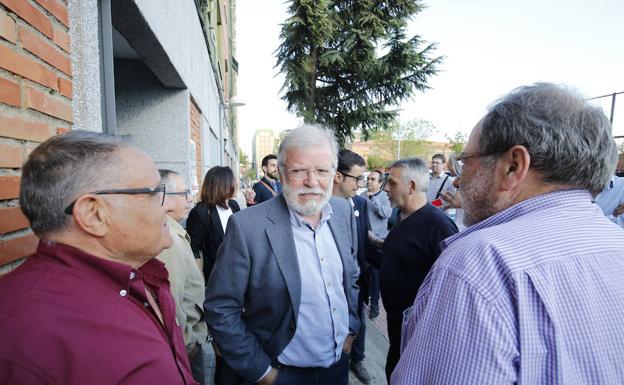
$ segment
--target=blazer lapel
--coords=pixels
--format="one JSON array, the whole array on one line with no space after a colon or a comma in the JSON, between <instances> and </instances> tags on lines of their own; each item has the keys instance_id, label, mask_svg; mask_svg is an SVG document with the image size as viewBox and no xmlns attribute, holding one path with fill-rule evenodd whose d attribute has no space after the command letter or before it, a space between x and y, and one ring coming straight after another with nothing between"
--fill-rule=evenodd
<instances>
[{"instance_id":1,"label":"blazer lapel","mask_svg":"<svg viewBox=\"0 0 624 385\"><path fill-rule=\"evenodd\" d=\"M289 293L295 317L295 323L297 319L301 296L301 281L296 251L290 219L290 215L283 197L279 196L271 201L273 206L269 213L268 219L270 223L265 230L278 265L281 271Z\"/></svg>"},{"instance_id":2,"label":"blazer lapel","mask_svg":"<svg viewBox=\"0 0 624 385\"><path fill-rule=\"evenodd\" d=\"M215 206L210 212L209 216L210 218L210 223L215 233L219 238L218 243L216 244L220 244L224 237L224 233L222 224L221 223L219 215L218 210Z\"/></svg>"}]
</instances>

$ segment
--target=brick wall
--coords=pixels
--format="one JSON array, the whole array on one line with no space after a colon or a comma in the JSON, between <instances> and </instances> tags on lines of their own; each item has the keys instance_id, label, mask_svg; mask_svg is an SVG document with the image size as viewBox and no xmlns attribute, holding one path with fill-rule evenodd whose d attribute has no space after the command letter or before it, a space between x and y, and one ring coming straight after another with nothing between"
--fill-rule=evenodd
<instances>
[{"instance_id":1,"label":"brick wall","mask_svg":"<svg viewBox=\"0 0 624 385\"><path fill-rule=\"evenodd\" d=\"M197 181L198 181L200 192L203 181L202 154L201 128L202 124L202 115L197 106L195 102L191 98L190 107L190 121L191 139L195 142L196 162Z\"/></svg>"},{"instance_id":2,"label":"brick wall","mask_svg":"<svg viewBox=\"0 0 624 385\"><path fill-rule=\"evenodd\" d=\"M16 266L20 259L32 253L36 247L37 239L28 228L29 224L19 208L18 201L21 166L32 149L51 136L70 129L72 122L72 78L68 14L66 0L0 0L0 275Z\"/></svg>"}]
</instances>

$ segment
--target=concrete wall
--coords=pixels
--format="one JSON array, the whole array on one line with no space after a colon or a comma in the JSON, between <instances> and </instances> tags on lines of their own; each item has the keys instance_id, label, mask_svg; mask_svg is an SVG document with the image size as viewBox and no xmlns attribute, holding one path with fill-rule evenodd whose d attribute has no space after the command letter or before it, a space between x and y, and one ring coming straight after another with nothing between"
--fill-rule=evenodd
<instances>
[{"instance_id":1,"label":"concrete wall","mask_svg":"<svg viewBox=\"0 0 624 385\"><path fill-rule=\"evenodd\" d=\"M140 60L115 60L115 84L118 134L129 136L132 143L150 155L159 167L172 169L181 173L189 183L190 153L190 131L189 127L190 117L190 97L188 89L176 89L164 87L150 70Z\"/></svg>"}]
</instances>

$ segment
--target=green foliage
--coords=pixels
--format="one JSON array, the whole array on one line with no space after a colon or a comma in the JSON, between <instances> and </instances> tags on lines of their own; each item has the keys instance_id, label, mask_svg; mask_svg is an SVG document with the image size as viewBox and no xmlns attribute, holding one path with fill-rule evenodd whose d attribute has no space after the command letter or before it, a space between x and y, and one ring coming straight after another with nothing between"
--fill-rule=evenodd
<instances>
[{"instance_id":1,"label":"green foliage","mask_svg":"<svg viewBox=\"0 0 624 385\"><path fill-rule=\"evenodd\" d=\"M239 147L239 163L241 166L248 167L250 164L248 157L244 152L242 148Z\"/></svg>"},{"instance_id":2,"label":"green foliage","mask_svg":"<svg viewBox=\"0 0 624 385\"><path fill-rule=\"evenodd\" d=\"M426 44L420 36L406 37L407 22L423 9L422 3L418 0L291 0L289 10L290 16L282 25L281 44L276 52L278 69L285 75L282 98L287 102L289 111L294 111L307 122L317 122L332 127L341 143L352 136L353 130L360 129L366 139L379 129L387 128L397 119L398 111L392 108L412 96L414 92L425 90L429 78L436 73L441 57L431 58L436 44Z\"/></svg>"},{"instance_id":3,"label":"green foliage","mask_svg":"<svg viewBox=\"0 0 624 385\"><path fill-rule=\"evenodd\" d=\"M457 131L454 136L453 138L452 138L447 135L445 135L447 140L451 145L451 146L453 153L458 154L462 152L467 141L467 134Z\"/></svg>"}]
</instances>

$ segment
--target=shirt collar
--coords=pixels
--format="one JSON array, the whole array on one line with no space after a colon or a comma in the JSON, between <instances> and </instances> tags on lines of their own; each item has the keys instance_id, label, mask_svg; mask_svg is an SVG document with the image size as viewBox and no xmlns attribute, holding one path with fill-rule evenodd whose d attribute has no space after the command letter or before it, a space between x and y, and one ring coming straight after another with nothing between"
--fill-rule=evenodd
<instances>
[{"instance_id":1,"label":"shirt collar","mask_svg":"<svg viewBox=\"0 0 624 385\"><path fill-rule=\"evenodd\" d=\"M167 217L167 223L171 230L176 234L183 238L185 238L187 233L185 229L176 221L172 218L168 216Z\"/></svg>"},{"instance_id":2,"label":"shirt collar","mask_svg":"<svg viewBox=\"0 0 624 385\"><path fill-rule=\"evenodd\" d=\"M291 224L295 227L310 226L307 221L304 220L299 213L287 206L288 208L290 219ZM331 206L328 202L323 208L321 212L321 218L318 224L322 224L328 221L331 217L333 213Z\"/></svg>"},{"instance_id":3,"label":"shirt collar","mask_svg":"<svg viewBox=\"0 0 624 385\"><path fill-rule=\"evenodd\" d=\"M131 266L92 255L86 252L71 246L53 241L47 240L45 241L40 241L37 250L37 257L43 256L57 260L71 267L78 273L83 272L95 276L101 276L103 282L108 280L116 287L128 288L132 280L139 278L143 279L153 284L159 284L163 282L167 282L168 274L163 263L155 258L151 259L138 269L136 269Z\"/></svg>"},{"instance_id":4,"label":"shirt collar","mask_svg":"<svg viewBox=\"0 0 624 385\"><path fill-rule=\"evenodd\" d=\"M462 231L442 241L440 245L443 250L454 242L476 231L502 224L529 213L555 207L564 211L571 208L578 207L579 204L590 204L592 199L590 194L587 190L573 189L550 192L533 197L518 203L478 223L473 225Z\"/></svg>"}]
</instances>

